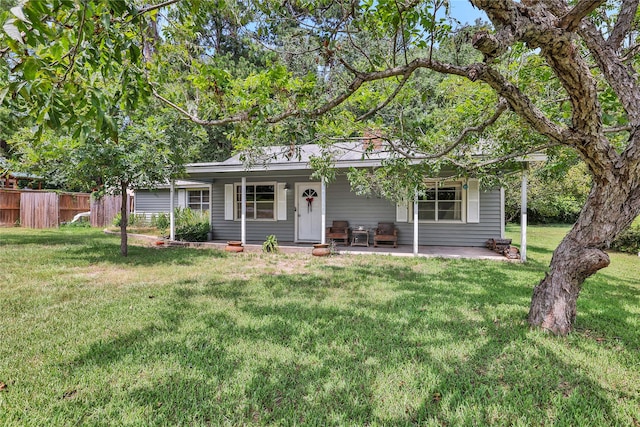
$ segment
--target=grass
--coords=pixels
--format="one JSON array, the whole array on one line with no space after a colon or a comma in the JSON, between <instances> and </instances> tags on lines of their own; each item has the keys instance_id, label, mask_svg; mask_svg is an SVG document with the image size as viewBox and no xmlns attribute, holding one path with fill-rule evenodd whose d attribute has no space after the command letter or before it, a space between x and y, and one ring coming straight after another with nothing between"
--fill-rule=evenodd
<instances>
[{"instance_id":1,"label":"grass","mask_svg":"<svg viewBox=\"0 0 640 427\"><path fill-rule=\"evenodd\" d=\"M0 228L0 388L0 425L387 425L626 425L640 425L640 259L613 253L611 266L588 280L580 296L576 332L562 339L528 328L526 318L532 288L543 277L554 246L568 229L564 227L530 227L528 265L482 261L434 260L372 256L316 258L305 255L269 254L228 255L219 251L183 248L160 249L134 243L126 260L118 255L119 239L91 229L34 230ZM517 241L517 228L508 229Z\"/></svg>"}]
</instances>

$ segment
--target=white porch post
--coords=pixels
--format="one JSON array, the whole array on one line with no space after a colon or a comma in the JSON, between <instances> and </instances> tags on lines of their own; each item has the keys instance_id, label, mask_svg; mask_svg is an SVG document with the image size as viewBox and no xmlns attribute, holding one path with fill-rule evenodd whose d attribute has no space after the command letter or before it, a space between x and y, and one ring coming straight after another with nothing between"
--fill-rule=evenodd
<instances>
[{"instance_id":1,"label":"white porch post","mask_svg":"<svg viewBox=\"0 0 640 427\"><path fill-rule=\"evenodd\" d=\"M500 212L500 238L504 239L506 234L505 229L505 224L506 220L505 215L505 191L504 187L500 187L500 207L501 205Z\"/></svg>"},{"instance_id":2,"label":"white porch post","mask_svg":"<svg viewBox=\"0 0 640 427\"><path fill-rule=\"evenodd\" d=\"M170 219L170 239L171 241L175 240L175 200L174 202L175 194L175 180L172 179L170 182L170 215L169 213Z\"/></svg>"},{"instance_id":3,"label":"white porch post","mask_svg":"<svg viewBox=\"0 0 640 427\"><path fill-rule=\"evenodd\" d=\"M324 244L326 243L326 234L325 236L326 230L326 186L325 179L323 176L321 179L321 243Z\"/></svg>"},{"instance_id":4,"label":"white porch post","mask_svg":"<svg viewBox=\"0 0 640 427\"><path fill-rule=\"evenodd\" d=\"M414 224L413 235L413 252L414 256L418 256L418 236L419 232L418 209L418 192L416 188L414 195L413 206L413 220Z\"/></svg>"},{"instance_id":5,"label":"white porch post","mask_svg":"<svg viewBox=\"0 0 640 427\"><path fill-rule=\"evenodd\" d=\"M241 182L241 240L243 247L246 243L246 177L242 177Z\"/></svg>"},{"instance_id":6,"label":"white porch post","mask_svg":"<svg viewBox=\"0 0 640 427\"><path fill-rule=\"evenodd\" d=\"M213 183L209 183L209 219L210 227L209 231L212 232L213 230L213 211L212 207L213 191Z\"/></svg>"},{"instance_id":7,"label":"white porch post","mask_svg":"<svg viewBox=\"0 0 640 427\"><path fill-rule=\"evenodd\" d=\"M521 195L521 242L520 253L522 262L526 262L527 250L527 178L528 180L527 171L527 166L526 164L522 174Z\"/></svg>"}]
</instances>

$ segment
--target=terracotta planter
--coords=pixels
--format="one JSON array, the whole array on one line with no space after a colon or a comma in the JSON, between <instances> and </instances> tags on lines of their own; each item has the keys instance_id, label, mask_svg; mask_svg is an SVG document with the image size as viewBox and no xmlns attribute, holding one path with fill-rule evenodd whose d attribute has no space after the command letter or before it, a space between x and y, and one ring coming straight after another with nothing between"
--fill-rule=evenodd
<instances>
[{"instance_id":1,"label":"terracotta planter","mask_svg":"<svg viewBox=\"0 0 640 427\"><path fill-rule=\"evenodd\" d=\"M326 256L330 255L331 250L330 252L329 244L314 244L313 246L312 255L317 256Z\"/></svg>"},{"instance_id":2,"label":"terracotta planter","mask_svg":"<svg viewBox=\"0 0 640 427\"><path fill-rule=\"evenodd\" d=\"M228 241L224 251L237 253L238 252L243 252L244 248L241 241Z\"/></svg>"}]
</instances>

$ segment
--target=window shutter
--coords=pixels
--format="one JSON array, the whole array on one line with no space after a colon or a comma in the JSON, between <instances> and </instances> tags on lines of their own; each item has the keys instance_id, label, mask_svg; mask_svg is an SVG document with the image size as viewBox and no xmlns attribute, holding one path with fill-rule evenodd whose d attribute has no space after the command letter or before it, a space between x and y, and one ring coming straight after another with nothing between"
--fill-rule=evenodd
<instances>
[{"instance_id":1,"label":"window shutter","mask_svg":"<svg viewBox=\"0 0 640 427\"><path fill-rule=\"evenodd\" d=\"M396 204L396 222L408 222L408 206L406 201L402 201Z\"/></svg>"},{"instance_id":2,"label":"window shutter","mask_svg":"<svg viewBox=\"0 0 640 427\"><path fill-rule=\"evenodd\" d=\"M287 221L287 191L285 188L286 183L277 183L277 221Z\"/></svg>"},{"instance_id":3,"label":"window shutter","mask_svg":"<svg viewBox=\"0 0 640 427\"><path fill-rule=\"evenodd\" d=\"M177 191L178 199L178 206L184 209L188 207L187 203L187 199L186 195L187 191L184 189L180 189Z\"/></svg>"},{"instance_id":4,"label":"window shutter","mask_svg":"<svg viewBox=\"0 0 640 427\"><path fill-rule=\"evenodd\" d=\"M478 179L468 179L467 184L467 223L480 223L480 188Z\"/></svg>"},{"instance_id":5,"label":"window shutter","mask_svg":"<svg viewBox=\"0 0 640 427\"><path fill-rule=\"evenodd\" d=\"M224 220L234 220L234 184L225 184L224 199Z\"/></svg>"}]
</instances>

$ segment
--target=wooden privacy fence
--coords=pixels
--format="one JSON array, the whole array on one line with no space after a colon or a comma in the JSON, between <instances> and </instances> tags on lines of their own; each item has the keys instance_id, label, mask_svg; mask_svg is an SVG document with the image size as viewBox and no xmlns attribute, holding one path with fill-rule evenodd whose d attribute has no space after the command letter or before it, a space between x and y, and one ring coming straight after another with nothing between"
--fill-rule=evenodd
<instances>
[{"instance_id":1,"label":"wooden privacy fence","mask_svg":"<svg viewBox=\"0 0 640 427\"><path fill-rule=\"evenodd\" d=\"M92 227L106 227L111 225L113 220L120 211L121 203L121 196L105 196L97 200L93 199L89 193L58 193L42 191L0 190L0 226L14 226L19 223L22 227L31 228L50 228L59 226L62 222L70 222L76 214L91 211L90 220ZM133 199L129 197L129 212L131 212L131 203Z\"/></svg>"},{"instance_id":2,"label":"wooden privacy fence","mask_svg":"<svg viewBox=\"0 0 640 427\"><path fill-rule=\"evenodd\" d=\"M63 222L70 222L76 214L89 211L90 207L89 200L91 195L83 193L66 193L38 192L22 192L20 196L20 223L22 227L39 229L57 227Z\"/></svg>"},{"instance_id":3,"label":"wooden privacy fence","mask_svg":"<svg viewBox=\"0 0 640 427\"><path fill-rule=\"evenodd\" d=\"M112 196L111 194L98 199L91 199L91 227L107 227L113 224L113 219L120 213L120 211L122 204L122 199L121 195ZM131 213L131 203L133 199L129 197L128 213Z\"/></svg>"},{"instance_id":4,"label":"wooden privacy fence","mask_svg":"<svg viewBox=\"0 0 640 427\"><path fill-rule=\"evenodd\" d=\"M0 226L12 226L18 223L20 219L20 191L4 190L0 190Z\"/></svg>"},{"instance_id":5,"label":"wooden privacy fence","mask_svg":"<svg viewBox=\"0 0 640 427\"><path fill-rule=\"evenodd\" d=\"M71 221L76 214L90 211L90 195L85 193L57 193L41 191L0 190L0 226L13 226L19 223L22 227L31 228L46 228L57 227L60 223Z\"/></svg>"}]
</instances>

